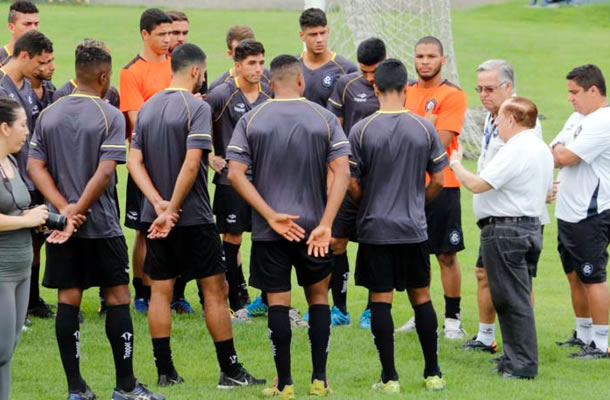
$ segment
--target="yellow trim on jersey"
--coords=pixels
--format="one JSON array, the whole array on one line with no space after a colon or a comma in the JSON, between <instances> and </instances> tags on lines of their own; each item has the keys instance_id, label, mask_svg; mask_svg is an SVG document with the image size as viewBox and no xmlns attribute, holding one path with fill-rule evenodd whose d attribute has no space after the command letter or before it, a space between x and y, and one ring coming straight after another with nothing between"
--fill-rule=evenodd
<instances>
[{"instance_id":1,"label":"yellow trim on jersey","mask_svg":"<svg viewBox=\"0 0 610 400\"><path fill-rule=\"evenodd\" d=\"M186 136L188 137L186 138L191 137L206 137L211 138L211 135L206 133L192 133Z\"/></svg>"},{"instance_id":2,"label":"yellow trim on jersey","mask_svg":"<svg viewBox=\"0 0 610 400\"><path fill-rule=\"evenodd\" d=\"M30 145L32 145L36 147L39 145L33 141L32 142L31 140Z\"/></svg>"},{"instance_id":3,"label":"yellow trim on jersey","mask_svg":"<svg viewBox=\"0 0 610 400\"><path fill-rule=\"evenodd\" d=\"M69 83L73 85L73 88L70 94L74 94L76 90L78 87L78 86L75 80L74 79L70 79L72 80L69 80Z\"/></svg>"},{"instance_id":4,"label":"yellow trim on jersey","mask_svg":"<svg viewBox=\"0 0 610 400\"><path fill-rule=\"evenodd\" d=\"M95 99L95 97L91 96L83 96L85 97L89 97L96 105L102 114L104 120L106 132L106 136L110 135L109 134L109 126L107 118L105 113L100 105ZM72 96L80 96L78 95L69 95ZM98 97L97 97L98 99L100 98Z\"/></svg>"},{"instance_id":5,"label":"yellow trim on jersey","mask_svg":"<svg viewBox=\"0 0 610 400\"><path fill-rule=\"evenodd\" d=\"M94 99L97 98L101 98L98 96L89 95L73 93L67 96L76 97L81 97Z\"/></svg>"},{"instance_id":6,"label":"yellow trim on jersey","mask_svg":"<svg viewBox=\"0 0 610 400\"><path fill-rule=\"evenodd\" d=\"M186 99L186 98L182 92L183 91L188 91L185 89L176 89L183 99L186 107L187 113L187 128L190 132L191 124L191 113L190 108Z\"/></svg>"},{"instance_id":7,"label":"yellow trim on jersey","mask_svg":"<svg viewBox=\"0 0 610 400\"><path fill-rule=\"evenodd\" d=\"M243 149L235 145L229 145L227 148L227 150L232 148L237 150L239 151L243 151Z\"/></svg>"},{"instance_id":8,"label":"yellow trim on jersey","mask_svg":"<svg viewBox=\"0 0 610 400\"><path fill-rule=\"evenodd\" d=\"M338 53L334 52L333 53L330 60L334 62L336 58L337 54Z\"/></svg>"},{"instance_id":9,"label":"yellow trim on jersey","mask_svg":"<svg viewBox=\"0 0 610 400\"><path fill-rule=\"evenodd\" d=\"M171 88L167 88L163 90L170 91L170 90L177 91L185 91L189 92L188 89L182 88L177 88L169 87Z\"/></svg>"},{"instance_id":10,"label":"yellow trim on jersey","mask_svg":"<svg viewBox=\"0 0 610 400\"><path fill-rule=\"evenodd\" d=\"M245 132L247 138L248 136L248 132L250 124L251 124L257 115L266 105L270 104L273 100L274 99L271 99L261 104L258 108L254 113L248 122L246 126L246 130Z\"/></svg>"},{"instance_id":11,"label":"yellow trim on jersey","mask_svg":"<svg viewBox=\"0 0 610 400\"><path fill-rule=\"evenodd\" d=\"M362 76L360 73L358 76L347 82L347 83L343 91L342 98L342 102L345 103L345 98L347 91L348 87L354 82L361 78Z\"/></svg>"},{"instance_id":12,"label":"yellow trim on jersey","mask_svg":"<svg viewBox=\"0 0 610 400\"><path fill-rule=\"evenodd\" d=\"M432 160L434 162L436 162L440 160L446 156L447 154L447 152L443 152L442 154Z\"/></svg>"},{"instance_id":13,"label":"yellow trim on jersey","mask_svg":"<svg viewBox=\"0 0 610 400\"><path fill-rule=\"evenodd\" d=\"M355 166L359 166L357 165L359 164L351 160L349 160L349 163Z\"/></svg>"},{"instance_id":14,"label":"yellow trim on jersey","mask_svg":"<svg viewBox=\"0 0 610 400\"><path fill-rule=\"evenodd\" d=\"M317 113L324 122L327 127L328 133L328 137L329 143L331 140L331 135L332 135L330 127L327 120L324 117L310 102L305 102L311 109Z\"/></svg>"},{"instance_id":15,"label":"yellow trim on jersey","mask_svg":"<svg viewBox=\"0 0 610 400\"><path fill-rule=\"evenodd\" d=\"M425 131L426 132L429 145L430 149L432 144L431 141L431 136L429 131L427 127L418 119L411 114L410 113L406 115L408 115L413 119L418 122ZM404 110L407 111L409 110Z\"/></svg>"},{"instance_id":16,"label":"yellow trim on jersey","mask_svg":"<svg viewBox=\"0 0 610 400\"><path fill-rule=\"evenodd\" d=\"M120 149L123 148L123 149L127 147L124 145L102 145L101 148L116 148Z\"/></svg>"},{"instance_id":17,"label":"yellow trim on jersey","mask_svg":"<svg viewBox=\"0 0 610 400\"><path fill-rule=\"evenodd\" d=\"M0 79L0 84L2 83L4 79L7 75L6 71L2 68L0 68L0 73L1 71L3 75L2 76Z\"/></svg>"},{"instance_id":18,"label":"yellow trim on jersey","mask_svg":"<svg viewBox=\"0 0 610 400\"><path fill-rule=\"evenodd\" d=\"M410 111L408 110L390 111L383 111L379 110L375 113L382 114L397 114L410 113Z\"/></svg>"},{"instance_id":19,"label":"yellow trim on jersey","mask_svg":"<svg viewBox=\"0 0 610 400\"><path fill-rule=\"evenodd\" d=\"M328 102L329 102L336 106L337 107L342 108L342 105L336 102L330 98L329 97Z\"/></svg>"},{"instance_id":20,"label":"yellow trim on jersey","mask_svg":"<svg viewBox=\"0 0 610 400\"><path fill-rule=\"evenodd\" d=\"M233 97L237 94L240 89L239 88L234 91L224 105L221 111L221 112L217 118L212 121L214 122L219 121L228 107Z\"/></svg>"},{"instance_id":21,"label":"yellow trim on jersey","mask_svg":"<svg viewBox=\"0 0 610 400\"><path fill-rule=\"evenodd\" d=\"M291 101L301 101L306 100L305 97L300 97L298 98L277 98L271 99L268 101L274 102Z\"/></svg>"},{"instance_id":22,"label":"yellow trim on jersey","mask_svg":"<svg viewBox=\"0 0 610 400\"><path fill-rule=\"evenodd\" d=\"M349 141L345 140L346 141L341 141L336 143L332 145L333 148L341 145L348 144L349 144Z\"/></svg>"},{"instance_id":23,"label":"yellow trim on jersey","mask_svg":"<svg viewBox=\"0 0 610 400\"><path fill-rule=\"evenodd\" d=\"M363 142L363 137L366 130L370 123L376 118L380 115L382 115L378 112L372 115L372 116L367 122L362 129L360 134L360 138L359 143L361 148L362 148Z\"/></svg>"}]
</instances>

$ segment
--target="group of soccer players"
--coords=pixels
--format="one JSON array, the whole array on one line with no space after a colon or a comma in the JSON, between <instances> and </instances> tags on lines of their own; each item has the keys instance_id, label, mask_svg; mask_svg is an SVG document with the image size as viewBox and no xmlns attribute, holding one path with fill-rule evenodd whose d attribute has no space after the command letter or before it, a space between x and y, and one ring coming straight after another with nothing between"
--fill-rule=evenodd
<instances>
[{"instance_id":1,"label":"group of soccer players","mask_svg":"<svg viewBox=\"0 0 610 400\"><path fill-rule=\"evenodd\" d=\"M98 286L116 369L115 400L165 399L136 380L133 370L133 327L130 314L129 257L119 218L116 166L127 162L128 174L125 225L136 231L132 261L135 311L147 312L159 387L184 383L171 350L171 311L193 313L184 291L188 281L196 280L207 326L215 345L220 373L218 389L265 384L240 365L233 341L232 324L266 314L278 381L262 394L287 399L296 397L291 372L291 326L308 326L312 361L310 395L325 396L330 393L326 370L332 326L351 324L346 297L350 269L346 250L350 240L359 242L354 281L369 290L369 301L360 318L360 328L371 329L383 370L373 389L386 393L401 392L394 356L393 290L406 291L415 316L396 332L416 331L424 354L424 385L427 390L443 390L446 385L438 363L438 320L430 299L430 252L438 257L445 300L444 336L451 340L465 337L460 317L461 276L457 253L464 249L459 182L449 164L449 155L456 150L466 111L466 96L461 89L441 77L446 59L441 41L428 35L417 42L414 55L417 80L409 80L402 61L386 57L385 42L373 37L358 44L357 65L327 48L330 31L323 10L309 8L300 15L301 38L306 48L300 56L278 55L266 70L264 46L247 26L231 27L225 41L234 66L207 86L206 53L188 41L189 19L183 12L148 9L140 17L142 49L120 72L120 92L110 86L113 59L102 41L86 38L75 50L75 77L57 90L50 82L55 68L52 42L38 31L38 9L28 1L16 1L10 9L11 42L3 48L0 93L21 103L32 135L18 156L19 169L35 204L47 203L50 211L67 217L66 229L52 231L46 239L45 287L58 289L56 335L71 400L96 399L80 372L80 306L84 289ZM505 99L513 94L512 76L498 84L478 86L482 101L489 111L486 141L492 136L493 116L503 102L483 99L507 88ZM470 350L497 351L487 316L481 314L480 332L463 346ZM241 259L242 233L252 231L249 284L262 293L250 302ZM34 260L30 307L33 315L52 316L56 313L38 296L38 257ZM291 271L293 266L309 307L302 319L291 305ZM494 308L483 284L479 286L479 310ZM214 200L208 193L208 166L214 171ZM504 64L490 63L478 73L503 71ZM39 253L44 236L33 242ZM333 307L329 308L328 291L332 291ZM487 277L477 270L480 283Z\"/></svg>"}]
</instances>

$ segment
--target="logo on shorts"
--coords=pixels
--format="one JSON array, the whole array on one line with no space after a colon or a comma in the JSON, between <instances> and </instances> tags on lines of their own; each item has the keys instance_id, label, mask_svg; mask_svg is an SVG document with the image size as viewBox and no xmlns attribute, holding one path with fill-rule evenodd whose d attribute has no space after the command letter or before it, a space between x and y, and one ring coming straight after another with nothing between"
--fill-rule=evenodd
<instances>
[{"instance_id":1,"label":"logo on shorts","mask_svg":"<svg viewBox=\"0 0 610 400\"><path fill-rule=\"evenodd\" d=\"M230 224L233 224L237 222L237 216L234 214L229 214L226 219L226 222Z\"/></svg>"},{"instance_id":2,"label":"logo on shorts","mask_svg":"<svg viewBox=\"0 0 610 400\"><path fill-rule=\"evenodd\" d=\"M246 107L244 103L238 103L233 107L234 111L238 112L239 113L245 113L246 111Z\"/></svg>"},{"instance_id":3,"label":"logo on shorts","mask_svg":"<svg viewBox=\"0 0 610 400\"><path fill-rule=\"evenodd\" d=\"M354 97L354 101L357 102L362 103L367 101L367 95L366 93L362 93L360 94L359 94Z\"/></svg>"},{"instance_id":4,"label":"logo on shorts","mask_svg":"<svg viewBox=\"0 0 610 400\"><path fill-rule=\"evenodd\" d=\"M449 235L449 240L450 244L454 245L454 246L459 244L461 239L461 235L459 231L457 230L453 230Z\"/></svg>"},{"instance_id":5,"label":"logo on shorts","mask_svg":"<svg viewBox=\"0 0 610 400\"><path fill-rule=\"evenodd\" d=\"M334 79L332 75L325 75L322 80L322 84L324 87L329 88L332 86Z\"/></svg>"},{"instance_id":6,"label":"logo on shorts","mask_svg":"<svg viewBox=\"0 0 610 400\"><path fill-rule=\"evenodd\" d=\"M582 272L584 276L589 277L593 274L594 268L594 266L590 263L587 262L587 263L582 264L581 269Z\"/></svg>"},{"instance_id":7,"label":"logo on shorts","mask_svg":"<svg viewBox=\"0 0 610 400\"><path fill-rule=\"evenodd\" d=\"M139 221L139 215L137 211L128 211L126 215L127 219L133 220L135 221Z\"/></svg>"},{"instance_id":8,"label":"logo on shorts","mask_svg":"<svg viewBox=\"0 0 610 400\"><path fill-rule=\"evenodd\" d=\"M432 99L428 101L425 106L425 110L426 112L430 112L434 110L437 104L436 100L434 99Z\"/></svg>"}]
</instances>

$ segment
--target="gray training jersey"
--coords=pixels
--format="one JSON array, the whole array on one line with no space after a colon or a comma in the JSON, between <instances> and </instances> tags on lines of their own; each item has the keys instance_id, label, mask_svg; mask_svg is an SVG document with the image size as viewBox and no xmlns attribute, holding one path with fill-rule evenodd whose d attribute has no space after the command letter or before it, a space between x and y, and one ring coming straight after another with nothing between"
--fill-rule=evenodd
<instances>
[{"instance_id":1,"label":"gray training jersey","mask_svg":"<svg viewBox=\"0 0 610 400\"><path fill-rule=\"evenodd\" d=\"M226 150L229 144L235 128L239 119L257 105L266 101L272 97L272 92L266 84L259 84L259 94L257 99L251 104L238 86L237 77L220 85L209 93L205 100L211 106L213 141L215 155L226 158ZM214 179L214 184L230 185L228 178L228 170L226 167L221 174L215 174Z\"/></svg>"},{"instance_id":2,"label":"gray training jersey","mask_svg":"<svg viewBox=\"0 0 610 400\"><path fill-rule=\"evenodd\" d=\"M182 206L182 210L177 226L188 226L214 223L207 186L208 154L212 147L210 107L204 102L194 97L188 90L170 88L157 93L143 105L138 114L131 147L142 151L145 166L153 184L163 199L170 200L188 149L201 149L203 152L198 175ZM157 216L152 204L145 198L143 204L141 218L142 222L151 223Z\"/></svg>"},{"instance_id":3,"label":"gray training jersey","mask_svg":"<svg viewBox=\"0 0 610 400\"><path fill-rule=\"evenodd\" d=\"M379 110L379 100L375 94L374 89L359 71L353 73L341 76L334 88L332 94L328 100L327 108L338 117L343 118L343 127L345 132L348 136L352 128L357 122L366 117Z\"/></svg>"},{"instance_id":4,"label":"gray training jersey","mask_svg":"<svg viewBox=\"0 0 610 400\"><path fill-rule=\"evenodd\" d=\"M253 175L253 183L259 193L271 208L280 213L285 213L300 216L296 223L306 230L306 236L319 224L326 205L326 178L328 163L341 156L346 156L350 154L349 144L335 116L324 108L303 98L269 100L257 107L239 120L227 151L227 159L232 160L251 166ZM253 210L252 239L256 241L270 241L285 240L270 228L264 218Z\"/></svg>"},{"instance_id":5,"label":"gray training jersey","mask_svg":"<svg viewBox=\"0 0 610 400\"><path fill-rule=\"evenodd\" d=\"M77 85L75 80L70 80L59 88L53 93L53 101L56 101L60 98L74 93L77 89ZM106 94L103 99L104 100L116 108L120 108L120 98L118 90L114 86L110 86Z\"/></svg>"},{"instance_id":6,"label":"gray training jersey","mask_svg":"<svg viewBox=\"0 0 610 400\"><path fill-rule=\"evenodd\" d=\"M0 97L7 97L20 103L24 109L26 114L28 127L30 134L34 131L35 123L35 119L34 115L40 112L37 102L35 100L36 96L32 89L29 79L23 79L23 84L21 88L17 88L12 79L0 68ZM26 170L27 166L27 161L29 149L29 141L26 140L19 153L16 154L20 175L25 183L29 191L35 190L35 186L29 177Z\"/></svg>"},{"instance_id":7,"label":"gray training jersey","mask_svg":"<svg viewBox=\"0 0 610 400\"><path fill-rule=\"evenodd\" d=\"M300 58L305 82L305 86L304 97L324 107L327 107L327 103L335 85L341 76L358 71L356 65L347 59L333 52L331 60L324 65L314 70L309 69L305 64L302 57Z\"/></svg>"},{"instance_id":8,"label":"gray training jersey","mask_svg":"<svg viewBox=\"0 0 610 400\"><path fill-rule=\"evenodd\" d=\"M356 124L352 130L349 139L353 154L350 160L352 176L359 180L363 192L358 215L358 239L359 243L380 244L419 243L427 240L427 225L425 211L425 173L435 173L441 171L448 165L447 154L433 125L425 119L406 111L386 112L379 111Z\"/></svg>"},{"instance_id":9,"label":"gray training jersey","mask_svg":"<svg viewBox=\"0 0 610 400\"><path fill-rule=\"evenodd\" d=\"M121 112L98 97L78 94L74 94L64 97L47 107L40 115L30 145L30 157L44 161L51 176L60 192L69 203L77 203L86 186L95 173L101 161L114 161L122 165L126 160L125 131L125 120ZM119 237L123 235L119 220L118 205L116 201L116 173L97 201L91 205L91 212L87 214L87 220L73 236L81 238L93 239ZM46 202L52 212L59 212L51 204Z\"/></svg>"},{"instance_id":10,"label":"gray training jersey","mask_svg":"<svg viewBox=\"0 0 610 400\"><path fill-rule=\"evenodd\" d=\"M208 90L208 93L223 83L229 82L235 78L234 69L235 68L231 68L225 72L211 83ZM262 75L261 79L261 83L265 84L269 87L270 81L270 73L269 69L265 68Z\"/></svg>"}]
</instances>

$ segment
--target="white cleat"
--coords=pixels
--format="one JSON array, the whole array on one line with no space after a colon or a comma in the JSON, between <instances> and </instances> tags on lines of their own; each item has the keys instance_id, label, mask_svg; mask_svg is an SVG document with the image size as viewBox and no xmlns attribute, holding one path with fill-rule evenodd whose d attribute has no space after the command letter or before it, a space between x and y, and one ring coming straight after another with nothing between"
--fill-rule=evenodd
<instances>
[{"instance_id":1,"label":"white cleat","mask_svg":"<svg viewBox=\"0 0 610 400\"><path fill-rule=\"evenodd\" d=\"M415 321L414 317L411 317L404 325L394 331L397 333L404 333L413 332L416 330Z\"/></svg>"},{"instance_id":2,"label":"white cleat","mask_svg":"<svg viewBox=\"0 0 610 400\"><path fill-rule=\"evenodd\" d=\"M462 339L467 335L461 323L460 319L446 318L443 330L446 339L455 340Z\"/></svg>"}]
</instances>

